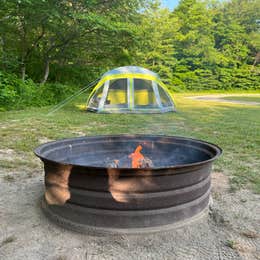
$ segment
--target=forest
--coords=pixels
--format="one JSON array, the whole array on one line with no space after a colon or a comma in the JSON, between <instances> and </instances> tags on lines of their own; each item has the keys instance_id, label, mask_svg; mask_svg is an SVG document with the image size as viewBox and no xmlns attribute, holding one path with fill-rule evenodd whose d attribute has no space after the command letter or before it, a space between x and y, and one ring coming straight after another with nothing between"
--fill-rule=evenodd
<instances>
[{"instance_id":1,"label":"forest","mask_svg":"<svg viewBox=\"0 0 260 260\"><path fill-rule=\"evenodd\" d=\"M250 90L260 89L260 65L260 0L231 0L227 1L213 0L180 0L179 5L172 11L161 6L160 1L152 0L21 0L0 0L0 110L20 109L30 106L43 106L57 103L99 77L107 70L126 65L136 65L148 68L158 73L172 92L214 90L231 90L235 89Z\"/></svg>"}]
</instances>

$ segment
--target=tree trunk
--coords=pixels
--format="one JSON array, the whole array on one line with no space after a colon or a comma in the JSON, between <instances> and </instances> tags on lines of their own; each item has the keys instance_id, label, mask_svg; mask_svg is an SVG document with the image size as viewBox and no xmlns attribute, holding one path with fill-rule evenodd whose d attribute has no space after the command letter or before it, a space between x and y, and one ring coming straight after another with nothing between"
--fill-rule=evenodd
<instances>
[{"instance_id":1,"label":"tree trunk","mask_svg":"<svg viewBox=\"0 0 260 260\"><path fill-rule=\"evenodd\" d=\"M26 66L23 62L22 64L21 69L21 77L22 81L25 81L26 71Z\"/></svg>"},{"instance_id":2,"label":"tree trunk","mask_svg":"<svg viewBox=\"0 0 260 260\"><path fill-rule=\"evenodd\" d=\"M257 52L255 58L254 63L253 63L251 71L253 71L254 70L256 65L260 62L260 52Z\"/></svg>"},{"instance_id":3,"label":"tree trunk","mask_svg":"<svg viewBox=\"0 0 260 260\"><path fill-rule=\"evenodd\" d=\"M258 64L260 60L260 52L257 52L256 57L255 55L255 59L253 65L253 66L257 66L255 65Z\"/></svg>"},{"instance_id":4,"label":"tree trunk","mask_svg":"<svg viewBox=\"0 0 260 260\"><path fill-rule=\"evenodd\" d=\"M41 82L41 84L45 84L48 78L49 74L49 62L48 58L45 62L45 67L44 76Z\"/></svg>"}]
</instances>

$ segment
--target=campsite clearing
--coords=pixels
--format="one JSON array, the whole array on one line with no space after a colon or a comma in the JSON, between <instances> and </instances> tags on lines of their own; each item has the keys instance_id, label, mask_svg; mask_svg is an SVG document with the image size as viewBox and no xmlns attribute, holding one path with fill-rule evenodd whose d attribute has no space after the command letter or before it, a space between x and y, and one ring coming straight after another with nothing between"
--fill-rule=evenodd
<instances>
[{"instance_id":1,"label":"campsite clearing","mask_svg":"<svg viewBox=\"0 0 260 260\"><path fill-rule=\"evenodd\" d=\"M259 106L246 105L201 101L183 98L189 94L175 94L177 113L147 115L141 114L134 115L122 114L98 114L81 111L75 106L84 103L81 99L49 116L45 116L50 108L36 108L19 111L0 112L1 121L0 180L0 215L1 219L0 228L0 259L26 259L144 259L148 257L156 259L255 259L259 255L260 243L257 228L259 224L259 211L258 207L260 187L259 171L260 165L259 151L260 147L260 119ZM173 231L154 235L136 236L95 237L77 234L60 228L51 223L43 216L38 203L40 198L43 194L44 180L42 164L33 154L33 149L41 143L62 138L86 135L130 133L179 135L201 139L218 144L223 149L224 153L214 166L213 183L213 202L211 206L210 217L202 219L198 224Z\"/></svg>"}]
</instances>

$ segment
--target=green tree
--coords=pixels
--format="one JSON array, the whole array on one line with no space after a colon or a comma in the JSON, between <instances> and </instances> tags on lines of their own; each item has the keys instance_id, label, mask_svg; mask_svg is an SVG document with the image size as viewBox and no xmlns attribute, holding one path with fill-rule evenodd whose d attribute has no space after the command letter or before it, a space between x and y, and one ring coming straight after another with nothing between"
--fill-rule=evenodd
<instances>
[{"instance_id":1,"label":"green tree","mask_svg":"<svg viewBox=\"0 0 260 260\"><path fill-rule=\"evenodd\" d=\"M30 74L29 69L37 72L36 78L41 78L42 83L46 82L50 69L50 64L57 64L64 67L68 64L74 64L78 62L77 58L87 57L91 60L98 58L99 54L94 52L96 48L92 49L94 43L98 43L100 49L107 51L105 55L107 57L103 65L105 68L113 60L117 60L119 56L124 57L127 52L124 47L125 46L133 43L134 34L133 25L141 7L145 5L146 0L116 1L109 1L95 0L91 1L77 0L79 1L65 0L60 1L54 0L11 0L9 1L1 0L1 4L0 19L2 23L1 30L1 56L6 60L2 61L2 68L6 69L5 63L11 64L11 58L16 60L17 67L21 72L21 76L24 81L26 73ZM108 52L114 49L118 50L108 58ZM43 71L35 68L43 68L44 76L39 76ZM108 41L109 36L114 39ZM89 63L88 59L85 64Z\"/></svg>"},{"instance_id":2,"label":"green tree","mask_svg":"<svg viewBox=\"0 0 260 260\"><path fill-rule=\"evenodd\" d=\"M136 58L136 63L155 71L160 74L163 79L165 79L166 83L171 84L173 79L173 68L177 60L174 57L174 51L173 40L178 29L178 25L168 9L161 9L158 4L154 4L149 7L142 15L139 28L138 48L134 54Z\"/></svg>"}]
</instances>

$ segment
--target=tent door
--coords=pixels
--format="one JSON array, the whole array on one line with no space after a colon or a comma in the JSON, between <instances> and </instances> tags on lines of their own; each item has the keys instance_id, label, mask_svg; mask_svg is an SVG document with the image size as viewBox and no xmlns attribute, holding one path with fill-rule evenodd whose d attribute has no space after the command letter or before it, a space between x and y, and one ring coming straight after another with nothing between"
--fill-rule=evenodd
<instances>
[{"instance_id":1,"label":"tent door","mask_svg":"<svg viewBox=\"0 0 260 260\"><path fill-rule=\"evenodd\" d=\"M104 85L104 87L101 100L100 101L98 109L99 111L102 110L103 110L105 102L105 101L107 97L109 85L109 82L111 81L107 80Z\"/></svg>"},{"instance_id":2,"label":"tent door","mask_svg":"<svg viewBox=\"0 0 260 260\"><path fill-rule=\"evenodd\" d=\"M156 82L154 81L152 81L152 85L156 100L156 102L159 108L162 108L162 105L158 89L158 86Z\"/></svg>"}]
</instances>

